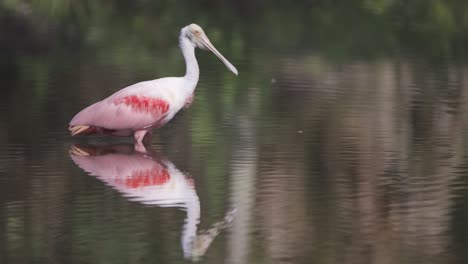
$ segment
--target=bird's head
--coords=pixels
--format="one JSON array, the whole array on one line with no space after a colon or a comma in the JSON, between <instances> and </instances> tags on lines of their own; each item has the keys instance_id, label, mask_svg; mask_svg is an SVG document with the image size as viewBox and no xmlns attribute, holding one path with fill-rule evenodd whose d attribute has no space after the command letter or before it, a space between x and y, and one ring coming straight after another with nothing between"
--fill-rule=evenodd
<instances>
[{"instance_id":1,"label":"bird's head","mask_svg":"<svg viewBox=\"0 0 468 264\"><path fill-rule=\"evenodd\" d=\"M206 35L204 31L199 25L195 24L190 24L182 29L180 37L187 38L191 42L193 46L201 49L208 50L212 51L227 67L231 71L236 75L238 75L238 71L213 45L210 41Z\"/></svg>"}]
</instances>

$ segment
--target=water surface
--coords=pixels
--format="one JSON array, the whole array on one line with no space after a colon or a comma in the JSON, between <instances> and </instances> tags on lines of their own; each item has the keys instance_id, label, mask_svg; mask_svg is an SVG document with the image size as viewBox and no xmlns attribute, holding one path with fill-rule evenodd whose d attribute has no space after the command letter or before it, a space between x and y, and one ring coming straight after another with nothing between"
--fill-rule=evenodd
<instances>
[{"instance_id":1,"label":"water surface","mask_svg":"<svg viewBox=\"0 0 468 264\"><path fill-rule=\"evenodd\" d=\"M468 26L459 14L468 9L464 2L394 5L381 1L351 1L334 5L304 1L297 6L241 1L224 4L207 1L201 4L109 1L105 2L7 1L0 5L0 76L2 80L0 108L0 263L181 263L195 261L206 263L464 263L468 261L468 156L465 152L468 133L468 65L465 54ZM180 28L192 22L202 25L213 43L239 70L238 78L229 72L216 57L204 51L197 50L201 73L193 105L155 133L147 153L134 152L131 138L88 137L72 138L67 130L69 120L82 108L126 86L139 81L184 74L184 64L176 42Z\"/></svg>"}]
</instances>

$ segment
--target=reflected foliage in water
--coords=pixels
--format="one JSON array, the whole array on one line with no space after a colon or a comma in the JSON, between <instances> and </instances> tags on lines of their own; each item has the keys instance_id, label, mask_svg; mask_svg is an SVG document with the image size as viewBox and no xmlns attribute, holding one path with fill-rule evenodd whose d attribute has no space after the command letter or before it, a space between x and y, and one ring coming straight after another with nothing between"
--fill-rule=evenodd
<instances>
[{"instance_id":1,"label":"reflected foliage in water","mask_svg":"<svg viewBox=\"0 0 468 264\"><path fill-rule=\"evenodd\" d=\"M368 1L300 1L294 4L265 1L84 1L62 1L8 0L0 3L0 74L2 78L0 107L0 263L145 263L150 262L179 263L200 255L198 260L208 263L465 263L468 232L467 127L468 71L466 48L468 37L468 3L464 1ZM135 153L131 147L109 147L116 143L131 143L126 139L97 137L72 139L67 133L68 122L77 111L125 86L143 80L184 74L184 64L176 42L180 28L192 22L202 25L213 42L239 70L239 78L234 77L215 57L197 50L201 74L193 105L155 134L152 146L163 158ZM147 178L116 179L96 170L99 158L112 159L120 155L121 161L105 161L104 166L117 166L122 173L131 164L177 170L182 184L198 206L196 217L190 218L190 211L164 207L159 203L150 207L142 194L128 192L121 184L139 187ZM76 143L97 144L106 148L81 147L94 155L69 157L69 147ZM146 181L157 184L170 178L164 177ZM238 210L231 224L230 207ZM89 159L86 166L76 159Z\"/></svg>"}]
</instances>

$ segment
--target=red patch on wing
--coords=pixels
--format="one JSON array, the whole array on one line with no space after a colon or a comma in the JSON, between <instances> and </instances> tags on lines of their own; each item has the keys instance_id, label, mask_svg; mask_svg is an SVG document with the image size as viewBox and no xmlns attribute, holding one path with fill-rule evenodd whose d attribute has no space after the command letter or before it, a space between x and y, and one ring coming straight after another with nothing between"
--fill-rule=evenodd
<instances>
[{"instance_id":1,"label":"red patch on wing","mask_svg":"<svg viewBox=\"0 0 468 264\"><path fill-rule=\"evenodd\" d=\"M148 97L144 96L139 96L133 95L117 99L114 104L124 104L130 107L134 110L141 112L149 113L154 115L158 115L166 113L169 109L169 104L165 101L161 99Z\"/></svg>"},{"instance_id":2,"label":"red patch on wing","mask_svg":"<svg viewBox=\"0 0 468 264\"><path fill-rule=\"evenodd\" d=\"M154 169L136 171L130 176L124 179L115 179L115 183L119 185L123 185L127 188L132 188L132 189L145 187L162 185L169 181L170 177L169 173L166 169L156 168L152 168Z\"/></svg>"}]
</instances>

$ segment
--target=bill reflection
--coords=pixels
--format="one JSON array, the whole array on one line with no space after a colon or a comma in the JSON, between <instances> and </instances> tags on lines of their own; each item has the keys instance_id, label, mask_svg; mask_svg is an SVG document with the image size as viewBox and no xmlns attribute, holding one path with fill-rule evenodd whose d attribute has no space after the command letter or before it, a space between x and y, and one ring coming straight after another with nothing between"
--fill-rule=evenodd
<instances>
[{"instance_id":1,"label":"bill reflection","mask_svg":"<svg viewBox=\"0 0 468 264\"><path fill-rule=\"evenodd\" d=\"M182 231L181 242L183 252L186 259L197 261L204 255L214 239L220 232L230 226L234 218L236 210L234 209L226 213L224 219L211 225L208 229L197 231L200 220L200 202L196 192L194 180L177 169L171 162L152 150L136 151L133 145L122 144L124 145L94 146L73 145L70 150L70 156L76 165L92 176L97 178L123 195L126 199L148 205L154 205L162 207L175 207L186 211L185 223Z\"/></svg>"}]
</instances>

